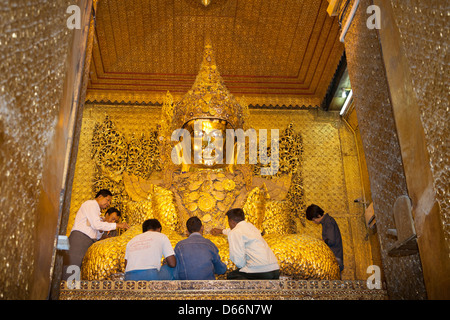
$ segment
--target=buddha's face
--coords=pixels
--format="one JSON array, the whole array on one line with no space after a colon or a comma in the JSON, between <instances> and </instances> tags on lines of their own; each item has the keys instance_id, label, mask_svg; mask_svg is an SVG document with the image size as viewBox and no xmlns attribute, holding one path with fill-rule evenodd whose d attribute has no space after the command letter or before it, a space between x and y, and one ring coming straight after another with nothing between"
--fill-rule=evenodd
<instances>
[{"instance_id":1,"label":"buddha's face","mask_svg":"<svg viewBox=\"0 0 450 320\"><path fill-rule=\"evenodd\" d=\"M224 156L226 145L226 136L227 122L223 120L213 119L195 119L197 120L192 120L185 124L184 129L190 132L191 142L191 164L193 167L208 168L219 168L227 166Z\"/></svg>"}]
</instances>

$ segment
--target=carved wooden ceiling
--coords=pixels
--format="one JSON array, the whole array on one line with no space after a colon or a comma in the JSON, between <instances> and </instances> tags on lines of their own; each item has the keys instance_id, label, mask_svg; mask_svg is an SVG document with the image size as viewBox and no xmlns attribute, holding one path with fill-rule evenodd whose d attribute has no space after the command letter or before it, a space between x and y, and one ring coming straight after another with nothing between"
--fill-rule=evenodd
<instances>
[{"instance_id":1,"label":"carved wooden ceiling","mask_svg":"<svg viewBox=\"0 0 450 320\"><path fill-rule=\"evenodd\" d=\"M218 68L230 92L238 98L244 95L249 105L272 106L318 106L323 100L343 53L344 47L339 41L339 28L337 17L329 17L326 11L328 0L213 0L207 8L197 0L99 0L96 12L96 30L87 95L88 100L135 103L160 103L168 90L173 95L175 100L185 94L193 84L201 62L205 36L209 35L214 50Z\"/></svg>"}]
</instances>

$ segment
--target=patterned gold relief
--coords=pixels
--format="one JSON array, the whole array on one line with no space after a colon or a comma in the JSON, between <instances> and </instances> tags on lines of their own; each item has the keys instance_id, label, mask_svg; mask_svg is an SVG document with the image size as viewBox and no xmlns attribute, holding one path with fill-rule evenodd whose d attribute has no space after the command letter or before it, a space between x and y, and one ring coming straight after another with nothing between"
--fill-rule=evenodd
<instances>
[{"instance_id":1,"label":"patterned gold relief","mask_svg":"<svg viewBox=\"0 0 450 320\"><path fill-rule=\"evenodd\" d=\"M232 191L235 187L235 182L233 180L227 179L222 181L222 186L224 190L228 191Z\"/></svg>"},{"instance_id":2,"label":"patterned gold relief","mask_svg":"<svg viewBox=\"0 0 450 320\"><path fill-rule=\"evenodd\" d=\"M133 134L128 145L127 164L127 172L146 179L149 179L153 171L160 171L160 148L158 147L157 132L149 132L148 137L143 133L140 138L136 138Z\"/></svg>"},{"instance_id":3,"label":"patterned gold relief","mask_svg":"<svg viewBox=\"0 0 450 320\"><path fill-rule=\"evenodd\" d=\"M101 174L111 180L118 182L120 181L127 164L128 146L123 135L117 131L109 117L106 117L105 121L101 124L94 127L94 131L92 139L92 157L94 160L97 167L101 170Z\"/></svg>"}]
</instances>

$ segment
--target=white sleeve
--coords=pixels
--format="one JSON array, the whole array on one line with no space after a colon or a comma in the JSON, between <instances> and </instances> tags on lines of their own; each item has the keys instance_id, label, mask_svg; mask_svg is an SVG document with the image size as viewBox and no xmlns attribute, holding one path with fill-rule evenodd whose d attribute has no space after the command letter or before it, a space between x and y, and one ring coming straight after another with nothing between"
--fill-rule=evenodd
<instances>
[{"instance_id":1,"label":"white sleeve","mask_svg":"<svg viewBox=\"0 0 450 320\"><path fill-rule=\"evenodd\" d=\"M229 228L225 228L227 229L223 229L222 232L223 234L228 236L229 233L231 229Z\"/></svg>"},{"instance_id":2,"label":"white sleeve","mask_svg":"<svg viewBox=\"0 0 450 320\"><path fill-rule=\"evenodd\" d=\"M162 252L164 257L166 258L172 255L176 255L175 254L170 241L167 237L164 237L162 243Z\"/></svg>"},{"instance_id":3,"label":"white sleeve","mask_svg":"<svg viewBox=\"0 0 450 320\"><path fill-rule=\"evenodd\" d=\"M246 265L245 252L245 243L242 234L239 234L239 232L231 232L228 234L229 250L229 254L231 261L235 263L235 264L239 269L244 267Z\"/></svg>"},{"instance_id":4,"label":"white sleeve","mask_svg":"<svg viewBox=\"0 0 450 320\"><path fill-rule=\"evenodd\" d=\"M108 231L115 230L116 228L116 223L112 223L106 222L101 220L100 215L100 210L98 206L99 205L94 202L89 202L91 203L86 203L86 207L82 209L86 210L85 213L86 217L90 224L92 228L102 231Z\"/></svg>"}]
</instances>

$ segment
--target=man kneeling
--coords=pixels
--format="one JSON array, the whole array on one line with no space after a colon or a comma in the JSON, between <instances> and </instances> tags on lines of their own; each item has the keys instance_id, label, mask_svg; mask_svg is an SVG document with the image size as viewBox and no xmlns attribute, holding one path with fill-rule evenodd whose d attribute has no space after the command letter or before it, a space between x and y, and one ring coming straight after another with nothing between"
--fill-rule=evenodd
<instances>
[{"instance_id":1,"label":"man kneeling","mask_svg":"<svg viewBox=\"0 0 450 320\"><path fill-rule=\"evenodd\" d=\"M275 255L261 235L259 230L252 224L246 221L244 211L240 208L232 209L227 212L228 222L230 229L221 230L216 228L212 229L212 234L217 235L222 233L228 236L230 258L239 269L231 272L227 275L227 279L279 279L280 272L278 262Z\"/></svg>"},{"instance_id":2,"label":"man kneeling","mask_svg":"<svg viewBox=\"0 0 450 320\"><path fill-rule=\"evenodd\" d=\"M201 221L198 217L192 217L187 220L186 225L189 234L188 238L177 243L175 247L175 252L177 261L176 274L175 278L178 280L215 280L215 274L224 274L227 269L226 265L220 260L219 251L215 244L202 236L204 228Z\"/></svg>"},{"instance_id":3,"label":"man kneeling","mask_svg":"<svg viewBox=\"0 0 450 320\"><path fill-rule=\"evenodd\" d=\"M172 246L167 236L161 233L162 228L160 222L156 219L149 219L143 222L143 233L136 236L127 243L125 255L125 280L173 280L173 269L176 265L176 260ZM161 260L164 255L166 264L161 267Z\"/></svg>"}]
</instances>

